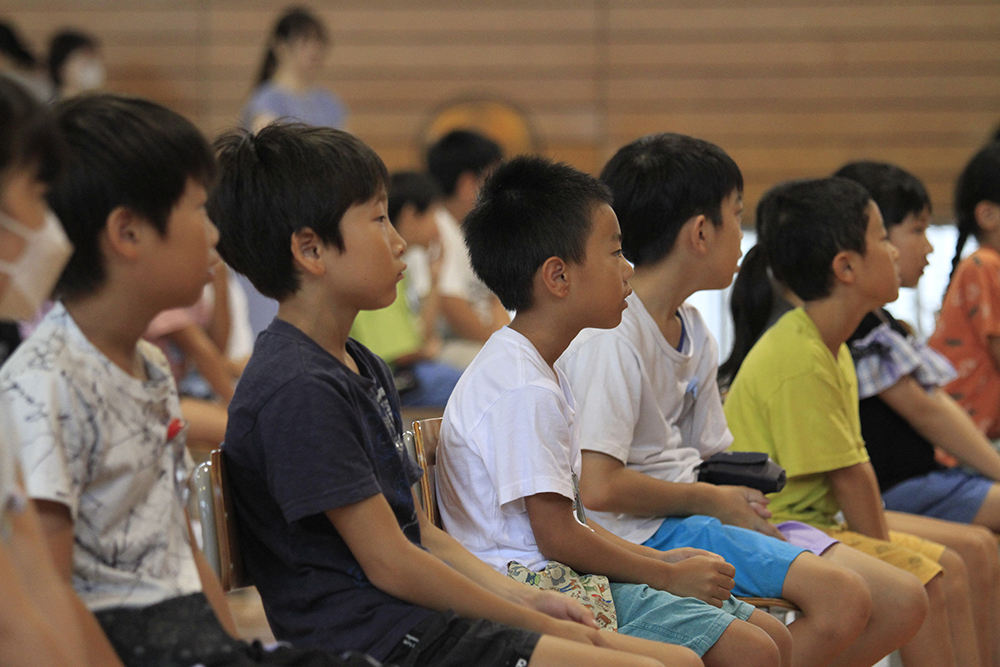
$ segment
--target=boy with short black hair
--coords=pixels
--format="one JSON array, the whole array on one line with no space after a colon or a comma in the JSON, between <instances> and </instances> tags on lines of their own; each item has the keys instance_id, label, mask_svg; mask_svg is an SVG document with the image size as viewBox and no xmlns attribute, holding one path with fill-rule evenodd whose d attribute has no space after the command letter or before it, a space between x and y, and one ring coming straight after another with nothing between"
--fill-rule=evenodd
<instances>
[{"instance_id":1,"label":"boy with short black hair","mask_svg":"<svg viewBox=\"0 0 1000 667\"><path fill-rule=\"evenodd\" d=\"M731 597L733 567L717 556L693 549L666 554L622 541L595 524L580 523L574 509L575 479L579 469L579 423L571 390L554 362L583 327L616 327L625 305L631 269L622 257L618 224L610 205L610 192L600 182L569 167L539 158L518 158L500 166L487 181L477 205L463 226L475 271L516 315L512 324L495 333L460 380L445 410L437 466L439 502L446 530L496 569L505 573L511 560L537 572L554 560L582 573L605 575L610 579L621 633L683 644L702 654L707 665L774 665L786 658L791 647L787 631L772 618Z\"/></svg>"},{"instance_id":2,"label":"boy with short black hair","mask_svg":"<svg viewBox=\"0 0 1000 667\"><path fill-rule=\"evenodd\" d=\"M851 356L845 342L868 312L897 298L900 282L898 252L889 239L878 207L860 184L842 177L784 183L765 194L758 208L758 222L766 231L762 238L763 256L775 282L787 288L805 304L785 314L758 340L736 373L724 409L734 437L733 450L764 451L789 473L786 488L771 496L770 507L777 519L803 521L821 529L862 554L859 564L877 559L925 585L930 602L928 616L918 633L901 650L906 665L980 665L962 559L944 546L888 529L877 483L860 431L857 380ZM875 603L875 609L886 608L898 614L900 605ZM874 597L883 589L868 579Z\"/></svg>"},{"instance_id":3,"label":"boy with short black hair","mask_svg":"<svg viewBox=\"0 0 1000 667\"><path fill-rule=\"evenodd\" d=\"M717 387L718 346L696 307L684 302L697 291L728 287L741 255L742 174L726 151L709 142L676 133L645 136L621 148L606 165L600 177L614 192L614 206L622 227L624 255L634 264L633 290L621 325L613 330L587 330L577 337L559 361L580 404L582 464L581 496L599 522L619 537L660 551L689 545L719 553L736 567L736 594L745 596L787 598L804 612L789 625L794 641L794 665L869 665L903 643L919 624L919 606L904 613L877 608L871 612L871 594L862 578L835 564L845 549L821 531L796 522L781 525L789 541L768 520L767 497L752 488L697 483L697 468L705 458L724 450L732 443ZM914 581L913 596L922 595ZM828 604L835 596L843 605Z\"/></svg>"},{"instance_id":4,"label":"boy with short black hair","mask_svg":"<svg viewBox=\"0 0 1000 667\"><path fill-rule=\"evenodd\" d=\"M221 175L210 206L221 230L220 251L234 269L246 274L261 292L280 300L278 316L259 337L230 407L225 454L246 566L260 593L275 636L310 646L363 650L382 660L405 665L596 666L614 662L628 665L699 664L694 654L681 649L597 631L583 606L555 594L542 592L504 578L471 555L415 508L411 487L421 472L405 451L397 396L386 364L347 335L359 310L386 307L396 296L405 244L386 218L386 169L374 151L352 136L334 129L272 124L256 134L234 133L218 141ZM611 652L594 644L654 657Z\"/></svg>"},{"instance_id":5,"label":"boy with short black hair","mask_svg":"<svg viewBox=\"0 0 1000 667\"><path fill-rule=\"evenodd\" d=\"M55 287L60 300L0 372L0 404L7 435L20 451L27 491L36 504L57 567L100 623L107 640L81 607L91 661L102 665L116 662L107 638L127 667L188 667L197 663L236 667L258 664L341 664L331 656L282 648L272 654L234 639L235 628L219 583L192 540L183 500L190 466L176 388L162 353L140 337L151 319L163 309L190 305L199 297L218 258L214 250L217 232L205 212L206 189L212 181L216 163L209 146L191 122L155 103L103 94L70 100L57 107L57 121L69 147L65 170L53 183L48 197L76 250Z\"/></svg>"},{"instance_id":6,"label":"boy with short black hair","mask_svg":"<svg viewBox=\"0 0 1000 667\"><path fill-rule=\"evenodd\" d=\"M509 322L509 315L472 269L459 227L474 205L486 174L499 163L503 156L501 147L489 138L473 130L455 130L446 134L429 147L426 155L428 172L436 181L444 196L444 207L436 213L442 247L442 263L439 283L441 310L450 330L450 339L445 343L444 358L464 368L492 333Z\"/></svg>"}]
</instances>

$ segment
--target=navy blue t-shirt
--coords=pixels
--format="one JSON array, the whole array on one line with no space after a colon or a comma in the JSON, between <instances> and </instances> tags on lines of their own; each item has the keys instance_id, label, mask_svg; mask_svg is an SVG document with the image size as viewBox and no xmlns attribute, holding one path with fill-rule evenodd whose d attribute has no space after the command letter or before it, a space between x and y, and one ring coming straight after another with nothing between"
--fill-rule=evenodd
<instances>
[{"instance_id":1,"label":"navy blue t-shirt","mask_svg":"<svg viewBox=\"0 0 1000 667\"><path fill-rule=\"evenodd\" d=\"M433 612L389 595L374 587L324 512L380 494L385 496L407 538L420 545L420 534L410 487L422 473L403 448L398 401L389 369L378 357L352 339L346 347L361 372L358 376L293 325L277 319L259 337L230 406L224 451L246 567L260 593L271 628L278 639L334 651L359 650L381 659L418 623Z\"/></svg>"}]
</instances>

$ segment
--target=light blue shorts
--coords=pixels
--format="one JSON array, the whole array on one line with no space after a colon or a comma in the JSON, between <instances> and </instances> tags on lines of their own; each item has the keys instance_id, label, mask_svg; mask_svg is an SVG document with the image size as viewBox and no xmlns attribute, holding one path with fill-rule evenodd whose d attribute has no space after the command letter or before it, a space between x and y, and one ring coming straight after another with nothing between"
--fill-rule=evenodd
<instances>
[{"instance_id":1,"label":"light blue shorts","mask_svg":"<svg viewBox=\"0 0 1000 667\"><path fill-rule=\"evenodd\" d=\"M716 643L723 633L734 620L747 620L754 611L754 607L735 598L728 599L720 609L694 598L684 598L651 588L646 585L611 583L611 592L618 618L618 631L622 634L687 647L702 656Z\"/></svg>"},{"instance_id":2,"label":"light blue shorts","mask_svg":"<svg viewBox=\"0 0 1000 667\"><path fill-rule=\"evenodd\" d=\"M655 534L642 544L661 551L684 547L694 547L709 551L721 556L736 568L734 595L741 597L782 597L783 584L792 562L807 549L750 530L723 524L714 517L696 515L685 518L666 518Z\"/></svg>"},{"instance_id":3,"label":"light blue shorts","mask_svg":"<svg viewBox=\"0 0 1000 667\"><path fill-rule=\"evenodd\" d=\"M933 472L901 482L882 494L886 509L925 516L962 523L971 523L980 509L994 481L958 468L952 468Z\"/></svg>"}]
</instances>

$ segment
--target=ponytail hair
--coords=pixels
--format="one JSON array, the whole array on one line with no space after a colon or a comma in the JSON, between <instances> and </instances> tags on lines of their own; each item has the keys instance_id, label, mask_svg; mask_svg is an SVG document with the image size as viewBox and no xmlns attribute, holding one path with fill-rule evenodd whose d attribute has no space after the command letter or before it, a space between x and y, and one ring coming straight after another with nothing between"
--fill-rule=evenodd
<instances>
[{"instance_id":1,"label":"ponytail hair","mask_svg":"<svg viewBox=\"0 0 1000 667\"><path fill-rule=\"evenodd\" d=\"M732 350L728 359L719 366L718 379L720 386L727 387L731 384L744 360L753 346L766 329L774 302L774 293L769 274L766 255L761 234L757 244L745 254L731 292L730 307L734 324L734 341Z\"/></svg>"},{"instance_id":2,"label":"ponytail hair","mask_svg":"<svg viewBox=\"0 0 1000 667\"><path fill-rule=\"evenodd\" d=\"M263 85L271 79L278 65L274 50L275 42L287 42L300 38L314 38L328 44L329 39L326 29L321 21L305 7L291 7L285 11L276 23L272 31L257 80L257 86Z\"/></svg>"},{"instance_id":3,"label":"ponytail hair","mask_svg":"<svg viewBox=\"0 0 1000 667\"><path fill-rule=\"evenodd\" d=\"M975 209L980 202L987 201L1000 204L1000 142L992 142L983 147L967 164L957 181L954 200L956 223L959 234L952 263L952 269L949 279L949 287L961 260L961 253L970 235L978 237L980 231L976 218Z\"/></svg>"}]
</instances>

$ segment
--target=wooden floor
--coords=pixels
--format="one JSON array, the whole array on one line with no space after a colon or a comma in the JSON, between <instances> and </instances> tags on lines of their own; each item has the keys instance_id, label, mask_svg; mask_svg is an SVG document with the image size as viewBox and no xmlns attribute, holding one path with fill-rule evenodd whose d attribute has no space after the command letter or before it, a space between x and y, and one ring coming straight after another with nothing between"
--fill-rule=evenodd
<instances>
[{"instance_id":1,"label":"wooden floor","mask_svg":"<svg viewBox=\"0 0 1000 667\"><path fill-rule=\"evenodd\" d=\"M274 641L274 637L269 628L257 590L253 587L231 591L227 596L231 611L237 626L240 638L249 641L259 638L265 645Z\"/></svg>"}]
</instances>

